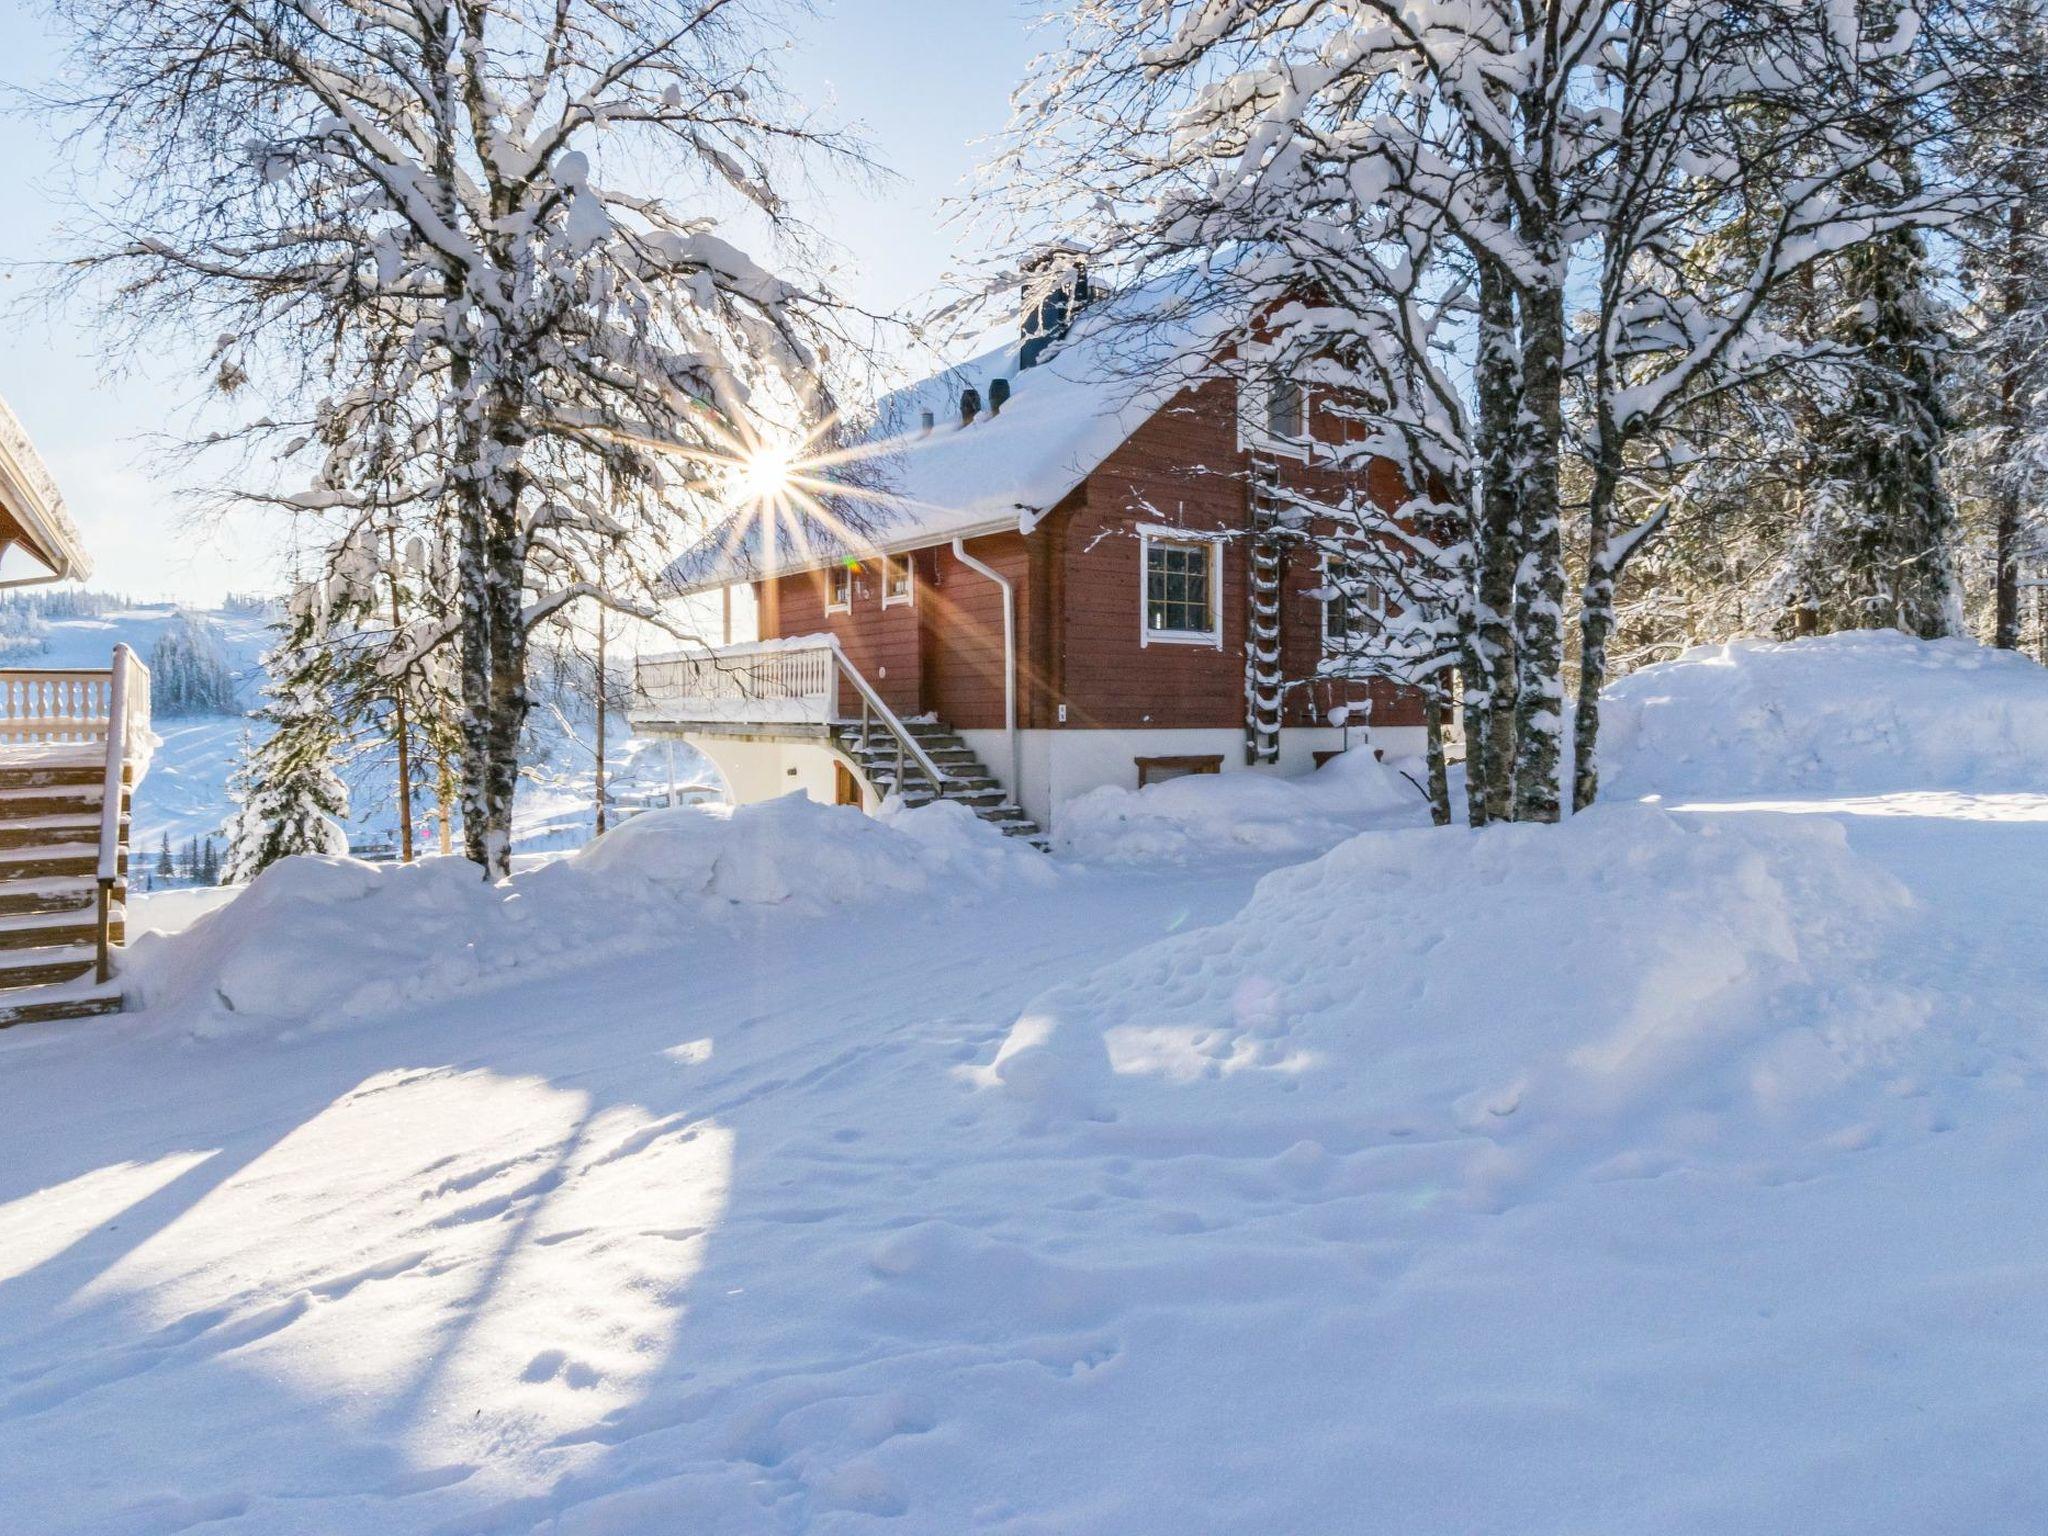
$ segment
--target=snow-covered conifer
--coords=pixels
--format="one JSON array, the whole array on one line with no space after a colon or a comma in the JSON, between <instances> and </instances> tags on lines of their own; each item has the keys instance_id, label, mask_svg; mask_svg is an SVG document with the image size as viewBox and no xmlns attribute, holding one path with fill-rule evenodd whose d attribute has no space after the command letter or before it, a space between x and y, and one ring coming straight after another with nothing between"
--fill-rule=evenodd
<instances>
[{"instance_id":1,"label":"snow-covered conifer","mask_svg":"<svg viewBox=\"0 0 2048 1536\"><path fill-rule=\"evenodd\" d=\"M266 656L266 699L257 716L269 729L260 739L245 734L242 753L229 788L236 807L222 832L228 847L217 876L222 883L245 883L278 859L297 854L345 854L349 843L342 822L347 814L347 790L334 765L344 736L328 695L328 650L312 643L315 631L306 610L291 621L279 645Z\"/></svg>"}]
</instances>

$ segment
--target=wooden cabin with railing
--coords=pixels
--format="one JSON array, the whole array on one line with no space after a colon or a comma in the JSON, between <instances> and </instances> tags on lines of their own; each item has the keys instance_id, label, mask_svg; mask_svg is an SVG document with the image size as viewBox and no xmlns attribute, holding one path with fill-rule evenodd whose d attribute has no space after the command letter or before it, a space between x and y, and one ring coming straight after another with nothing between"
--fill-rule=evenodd
<instances>
[{"instance_id":1,"label":"wooden cabin with railing","mask_svg":"<svg viewBox=\"0 0 2048 1536\"><path fill-rule=\"evenodd\" d=\"M111 1014L122 1006L117 953L125 937L131 801L156 741L150 729L149 673L124 645L116 645L105 669L0 668L0 1025ZM87 577L91 568L53 482L14 415L0 402L0 588Z\"/></svg>"},{"instance_id":2,"label":"wooden cabin with railing","mask_svg":"<svg viewBox=\"0 0 2048 1536\"><path fill-rule=\"evenodd\" d=\"M819 511L774 504L743 508L675 568L675 582L698 625L711 612L720 642L640 659L632 709L636 731L685 740L713 761L737 804L793 792L875 810L885 798L959 800L1007 832L1037 839L1056 831L1064 806L1106 784L1132 789L1190 773L1306 774L1345 750L1420 756L1427 728L1417 692L1349 674L1341 663L1351 640L1377 623L1387 601L1358 570L1343 575L1314 544L1279 533L1277 508L1292 490L1323 505L1360 495L1392 510L1408 499L1392 463L1359 454L1360 423L1313 388L1236 361L1237 334L1200 312L1178 319L1147 309L1135 340L1129 312L1096 315L1078 273L1061 304L1026 314L1019 339L885 401L875 439L848 455L867 481L859 498Z\"/></svg>"}]
</instances>

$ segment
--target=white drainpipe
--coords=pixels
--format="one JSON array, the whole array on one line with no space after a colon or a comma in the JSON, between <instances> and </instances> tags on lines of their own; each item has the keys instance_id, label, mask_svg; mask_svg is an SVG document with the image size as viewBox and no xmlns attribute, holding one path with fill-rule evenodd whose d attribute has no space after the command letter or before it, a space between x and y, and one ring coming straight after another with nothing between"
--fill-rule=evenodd
<instances>
[{"instance_id":1,"label":"white drainpipe","mask_svg":"<svg viewBox=\"0 0 2048 1536\"><path fill-rule=\"evenodd\" d=\"M952 541L952 552L963 565L997 584L1001 591L1004 646L1004 704L1005 726L1009 747L1012 800L1021 807L1023 800L1020 741L1018 733L1016 707L1016 658L1014 592L1013 584L995 570L967 553L964 540L957 538Z\"/></svg>"}]
</instances>

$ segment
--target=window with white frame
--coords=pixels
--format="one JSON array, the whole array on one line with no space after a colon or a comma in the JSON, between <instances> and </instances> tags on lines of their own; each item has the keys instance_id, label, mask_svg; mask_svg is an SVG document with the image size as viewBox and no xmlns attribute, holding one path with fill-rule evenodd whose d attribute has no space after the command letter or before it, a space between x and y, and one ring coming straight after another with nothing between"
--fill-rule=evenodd
<instances>
[{"instance_id":1,"label":"window with white frame","mask_svg":"<svg viewBox=\"0 0 2048 1536\"><path fill-rule=\"evenodd\" d=\"M1146 642L1220 644L1221 542L1216 540L1147 532L1141 534L1144 584L1142 638Z\"/></svg>"},{"instance_id":2,"label":"window with white frame","mask_svg":"<svg viewBox=\"0 0 2048 1536\"><path fill-rule=\"evenodd\" d=\"M849 557L830 568L826 608L828 613L851 611L855 576L858 566L856 561Z\"/></svg>"},{"instance_id":3,"label":"window with white frame","mask_svg":"<svg viewBox=\"0 0 2048 1536\"><path fill-rule=\"evenodd\" d=\"M915 556L907 553L899 557L883 557L882 603L884 607L908 604L913 602L915 583Z\"/></svg>"},{"instance_id":4,"label":"window with white frame","mask_svg":"<svg viewBox=\"0 0 2048 1536\"><path fill-rule=\"evenodd\" d=\"M1308 392L1301 381L1276 362L1262 368L1244 382L1241 431L1242 445L1290 455L1305 455L1309 439Z\"/></svg>"}]
</instances>

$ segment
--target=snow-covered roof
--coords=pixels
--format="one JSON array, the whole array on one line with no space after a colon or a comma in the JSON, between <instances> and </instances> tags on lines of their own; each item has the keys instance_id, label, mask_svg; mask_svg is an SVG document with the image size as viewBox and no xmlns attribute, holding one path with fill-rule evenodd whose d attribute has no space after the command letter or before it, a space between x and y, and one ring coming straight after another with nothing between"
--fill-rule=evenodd
<instances>
[{"instance_id":1,"label":"snow-covered roof","mask_svg":"<svg viewBox=\"0 0 2048 1536\"><path fill-rule=\"evenodd\" d=\"M0 507L20 529L31 554L51 568L48 580L89 577L92 567L54 481L18 419L4 401L0 399Z\"/></svg>"},{"instance_id":2,"label":"snow-covered roof","mask_svg":"<svg viewBox=\"0 0 2048 1536\"><path fill-rule=\"evenodd\" d=\"M1187 294L1180 285L1160 283L1099 302L1077 318L1069 336L1028 370L1018 367L1018 337L882 398L873 430L842 478L861 481L861 490L833 498L834 523L794 513L769 518L752 508L737 512L671 567L672 581L685 592L838 562L842 558L922 547L958 537L1015 529L1027 531L1154 413L1196 377L1229 323L1222 304ZM983 408L969 425L961 422L961 396L970 385L980 394ZM998 414L989 409L991 384L1007 379L1012 393ZM921 427L927 411L935 425Z\"/></svg>"}]
</instances>

